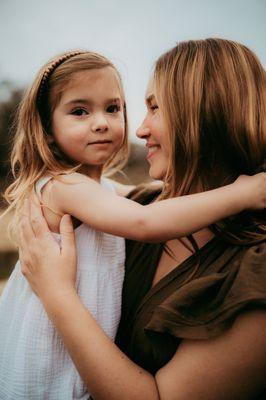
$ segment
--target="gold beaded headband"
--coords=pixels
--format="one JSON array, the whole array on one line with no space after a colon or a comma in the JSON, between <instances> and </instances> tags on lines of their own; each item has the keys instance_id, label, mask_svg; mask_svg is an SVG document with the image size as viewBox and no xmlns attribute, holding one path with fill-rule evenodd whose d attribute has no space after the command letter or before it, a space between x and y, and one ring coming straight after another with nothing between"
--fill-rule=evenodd
<instances>
[{"instance_id":1,"label":"gold beaded headband","mask_svg":"<svg viewBox=\"0 0 266 400\"><path fill-rule=\"evenodd\" d=\"M85 51L75 51L64 54L60 57L51 63L46 69L43 74L42 79L40 83L37 98L37 103L40 105L42 97L46 87L48 80L52 73L56 68L67 60L77 55L83 54L87 52Z\"/></svg>"}]
</instances>

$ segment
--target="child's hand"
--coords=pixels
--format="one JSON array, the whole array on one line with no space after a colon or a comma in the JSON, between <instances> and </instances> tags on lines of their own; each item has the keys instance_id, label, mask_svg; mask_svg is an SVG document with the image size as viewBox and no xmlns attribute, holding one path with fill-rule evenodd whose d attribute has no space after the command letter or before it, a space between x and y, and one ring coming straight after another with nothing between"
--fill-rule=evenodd
<instances>
[{"instance_id":1,"label":"child's hand","mask_svg":"<svg viewBox=\"0 0 266 400\"><path fill-rule=\"evenodd\" d=\"M266 172L262 172L252 176L244 175L240 175L237 179L233 184L239 191L239 196L243 196L243 200L245 209L260 210L266 208Z\"/></svg>"}]
</instances>

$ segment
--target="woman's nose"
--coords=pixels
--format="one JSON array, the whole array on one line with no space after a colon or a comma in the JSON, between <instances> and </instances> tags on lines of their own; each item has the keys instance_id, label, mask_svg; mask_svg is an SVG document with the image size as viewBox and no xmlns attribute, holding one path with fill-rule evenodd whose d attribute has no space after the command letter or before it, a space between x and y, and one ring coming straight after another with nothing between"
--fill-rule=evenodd
<instances>
[{"instance_id":1,"label":"woman's nose","mask_svg":"<svg viewBox=\"0 0 266 400\"><path fill-rule=\"evenodd\" d=\"M102 113L98 113L98 114L94 116L94 118L92 122L91 129L94 132L105 132L107 129L108 131L108 124L107 120L103 114Z\"/></svg>"},{"instance_id":2,"label":"woman's nose","mask_svg":"<svg viewBox=\"0 0 266 400\"><path fill-rule=\"evenodd\" d=\"M137 137L144 139L150 135L150 129L146 126L145 121L145 119L137 130L136 133Z\"/></svg>"}]
</instances>

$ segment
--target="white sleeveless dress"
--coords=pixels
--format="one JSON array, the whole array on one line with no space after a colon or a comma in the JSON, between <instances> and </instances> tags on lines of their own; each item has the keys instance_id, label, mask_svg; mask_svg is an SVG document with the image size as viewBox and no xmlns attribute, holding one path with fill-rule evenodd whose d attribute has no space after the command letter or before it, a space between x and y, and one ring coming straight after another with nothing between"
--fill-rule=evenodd
<instances>
[{"instance_id":1,"label":"white sleeveless dress","mask_svg":"<svg viewBox=\"0 0 266 400\"><path fill-rule=\"evenodd\" d=\"M89 395L77 371L60 338L49 319L40 301L33 292L20 270L19 260L0 298L0 400L65 400L88 399ZM124 239L112 235L99 232L82 223L75 231L78 260L77 275L77 289L79 296L108 336L113 340L119 323L121 308L121 296L124 273L125 249ZM40 193L42 187L48 182L51 177L44 177L36 184L36 190ZM102 179L101 184L114 192L114 189L109 181ZM60 235L54 233L55 238L60 242Z\"/></svg>"}]
</instances>

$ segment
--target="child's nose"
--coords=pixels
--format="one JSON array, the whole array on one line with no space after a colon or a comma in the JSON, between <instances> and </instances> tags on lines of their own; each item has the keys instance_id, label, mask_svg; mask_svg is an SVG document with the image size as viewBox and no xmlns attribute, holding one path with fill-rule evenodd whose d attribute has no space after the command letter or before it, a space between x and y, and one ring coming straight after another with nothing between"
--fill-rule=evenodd
<instances>
[{"instance_id":1,"label":"child's nose","mask_svg":"<svg viewBox=\"0 0 266 400\"><path fill-rule=\"evenodd\" d=\"M105 132L108 128L108 124L106 119L104 115L100 113L96 115L95 114L92 124L91 128L93 132Z\"/></svg>"}]
</instances>

